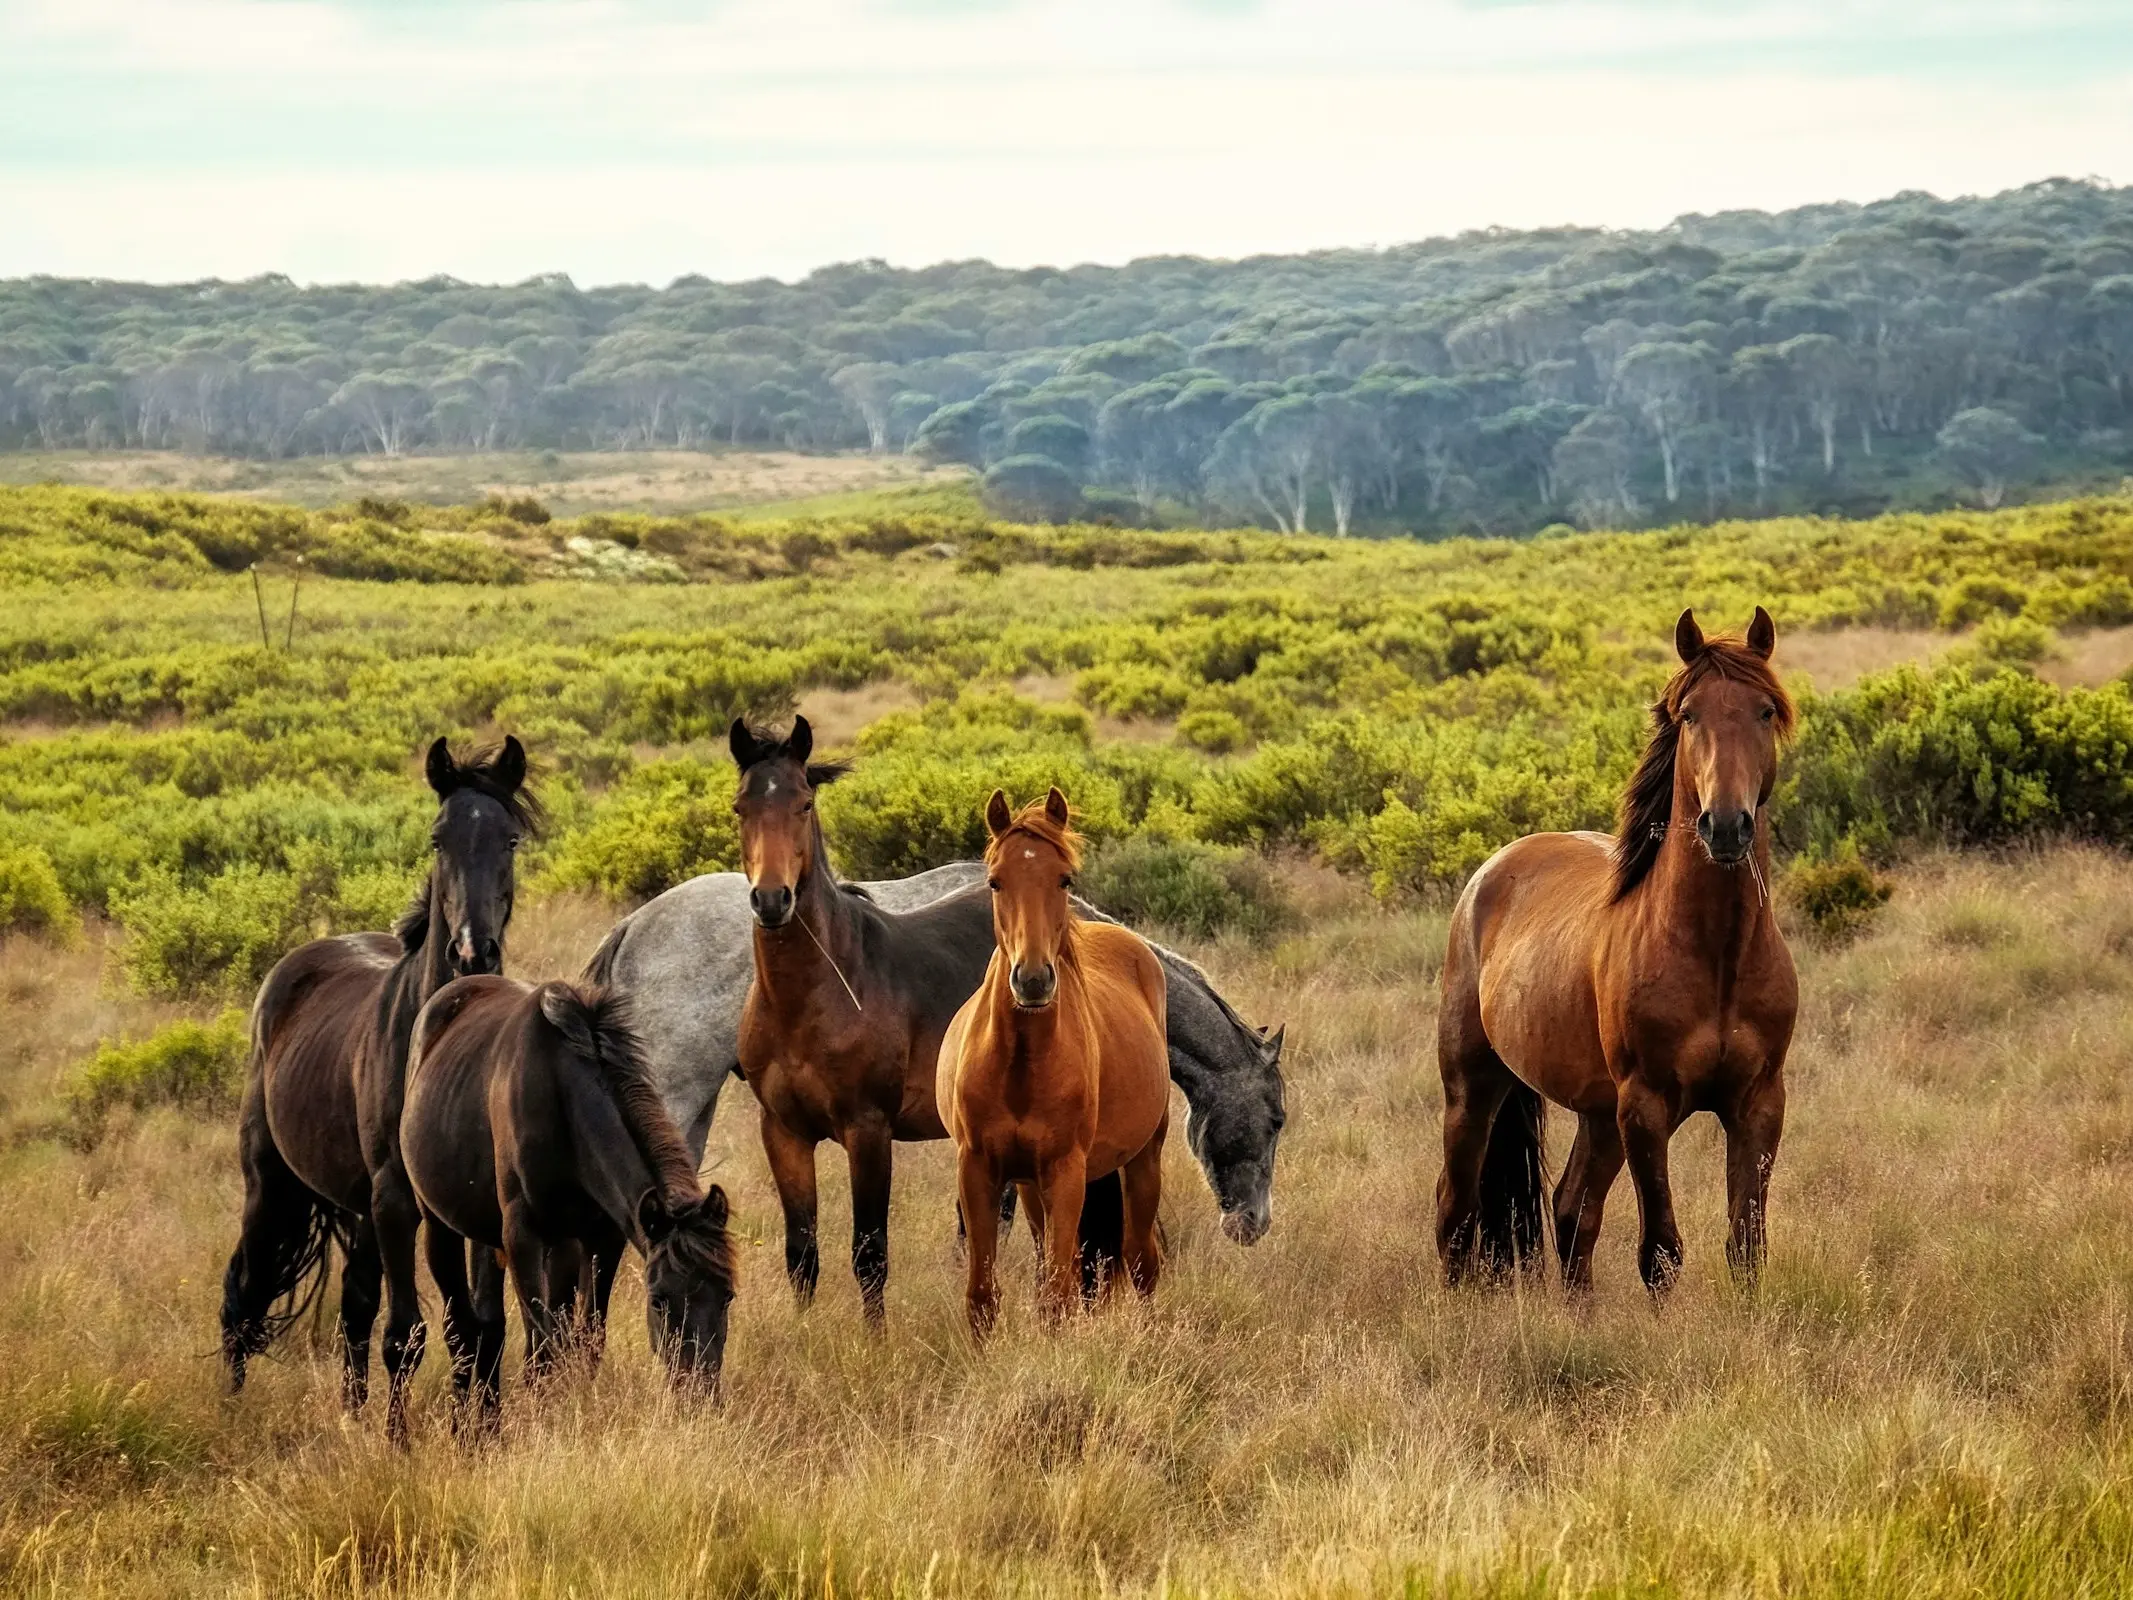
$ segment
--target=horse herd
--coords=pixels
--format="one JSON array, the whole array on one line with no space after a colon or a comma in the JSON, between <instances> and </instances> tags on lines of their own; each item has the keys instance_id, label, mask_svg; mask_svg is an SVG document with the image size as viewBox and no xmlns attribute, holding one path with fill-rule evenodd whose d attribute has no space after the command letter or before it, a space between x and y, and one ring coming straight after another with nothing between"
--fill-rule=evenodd
<instances>
[{"instance_id":1,"label":"horse herd","mask_svg":"<svg viewBox=\"0 0 2133 1600\"><path fill-rule=\"evenodd\" d=\"M283 958L256 997L239 1137L246 1202L223 1288L222 1347L232 1381L315 1301L337 1249L345 1403L366 1401L371 1333L383 1302L388 1435L406 1440L408 1387L424 1352L417 1247L441 1299L458 1417L490 1425L498 1409L507 1281L521 1308L529 1379L574 1347L598 1360L612 1283L625 1250L642 1253L650 1337L677 1383L716 1390L737 1281L726 1194L697 1173L719 1096L731 1075L749 1084L784 1221L786 1272L803 1307L820 1276L815 1153L825 1140L844 1149L853 1206L851 1261L867 1319L883 1322L894 1145L952 1137L970 1327L982 1339L995 1323L998 1229L1021 1208L1039 1250L1039 1308L1056 1319L1124 1282L1151 1294L1161 1271L1161 1166L1173 1082L1187 1101L1186 1137L1233 1241L1250 1246L1269 1230L1274 1158L1284 1119L1282 1032L1249 1027L1194 964L1132 933L1074 895L1080 847L1059 789L1017 811L998 790L985 809L986 857L883 884L842 884L833 873L815 796L847 767L817 759L802 716L783 739L732 723L742 872L698 876L635 910L606 935L579 982L524 983L501 976L519 846L543 821L518 740L463 761L439 738L425 764L438 803L428 878L395 931L321 938ZM1726 1128L1731 1266L1751 1278L1759 1264L1798 991L1769 900L1766 808L1793 708L1770 666L1776 630L1761 607L1743 636L1706 638L1686 611L1675 628L1678 657L1614 833L1534 834L1503 848L1471 878L1455 907L1442 977L1438 1052L1446 1099L1436 1241L1448 1283L1493 1279L1537 1264L1551 1226L1567 1286L1585 1291L1607 1191L1626 1162L1639 1200L1642 1279L1663 1294L1682 1262L1666 1170L1670 1134L1694 1111L1713 1110ZM1579 1128L1551 1200L1545 1194L1544 1099L1573 1111Z\"/></svg>"}]
</instances>

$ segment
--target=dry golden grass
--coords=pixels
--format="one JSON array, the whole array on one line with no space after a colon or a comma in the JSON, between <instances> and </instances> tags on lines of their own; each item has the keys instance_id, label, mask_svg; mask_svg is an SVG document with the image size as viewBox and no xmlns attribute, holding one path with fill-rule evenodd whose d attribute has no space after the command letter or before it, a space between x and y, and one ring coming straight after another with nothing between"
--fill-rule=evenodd
<instances>
[{"instance_id":1,"label":"dry golden grass","mask_svg":"<svg viewBox=\"0 0 2133 1600\"><path fill-rule=\"evenodd\" d=\"M639 452L504 452L469 455L303 457L271 462L196 456L167 451L0 453L0 483L78 483L100 488L199 491L315 506L343 503L364 496L457 504L489 494L533 494L559 515L626 510L669 512L724 508L947 481L963 476L961 469L933 468L904 456L819 455L753 450Z\"/></svg>"},{"instance_id":2,"label":"dry golden grass","mask_svg":"<svg viewBox=\"0 0 2133 1600\"><path fill-rule=\"evenodd\" d=\"M635 1272L625 1271L607 1370L533 1399L511 1382L501 1443L465 1451L445 1431L437 1359L423 1375L412 1454L386 1447L378 1418L341 1419L326 1342L301 1338L236 1401L221 1396L212 1324L239 1194L229 1130L163 1113L121 1125L93 1152L19 1141L0 1163L0 1586L31 1594L1426 1594L1943 1595L2124 1593L2133 1570L2133 1092L2133 864L2070 848L1998 862L1943 858L1910 869L1877 929L1848 950L1801 950L1806 1007L1792 1063L1792 1120L1774 1185L1774 1256L1759 1298L1742 1298L1723 1274L1721 1141L1705 1117L1676 1139L1675 1174L1690 1260L1674 1301L1655 1312L1634 1282L1632 1195L1617 1189L1589 1311L1544 1288L1453 1296L1439 1286L1428 1236L1440 1105L1430 1043L1443 913L1377 911L1328 874L1300 876L1310 929L1272 948L1203 951L1248 1015L1290 1024L1291 1110L1272 1236L1251 1252L1227 1244L1180 1139L1167 1170L1171 1267L1153 1306L1122 1306L1050 1338L1031 1325L1026 1241L1011 1248L1004 1328L982 1353L962 1333L944 1147L900 1150L888 1336L865 1334L849 1274L831 1265L811 1314L789 1306L773 1207L744 1089L730 1097L711 1150L748 1244L722 1410L670 1403L646 1353ZM5 1094L24 1105L51 1095L56 1064L124 1017L96 987L97 958L10 948ZM569 970L606 918L577 900L530 912L512 953L524 971ZM843 1236L843 1181L825 1158L825 1218Z\"/></svg>"}]
</instances>

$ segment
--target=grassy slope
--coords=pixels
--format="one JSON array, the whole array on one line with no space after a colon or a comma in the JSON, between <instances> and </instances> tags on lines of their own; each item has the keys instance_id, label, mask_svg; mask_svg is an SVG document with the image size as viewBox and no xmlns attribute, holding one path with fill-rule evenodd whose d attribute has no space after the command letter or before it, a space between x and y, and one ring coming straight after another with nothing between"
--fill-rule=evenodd
<instances>
[{"instance_id":1,"label":"grassy slope","mask_svg":"<svg viewBox=\"0 0 2133 1600\"><path fill-rule=\"evenodd\" d=\"M228 1129L156 1113L87 1155L44 1143L10 1150L0 1168L0 1571L17 1591L60 1593L843 1593L1381 1593L1981 1594L2115 1592L2133 1559L2133 1387L2123 1286L2133 1272L2133 1119L2121 1087L2133 1040L2133 867L2072 849L1995 863L1931 860L1910 871L1881 931L1845 953L1806 952L1790 1129L1774 1188L1774 1260L1759 1303L1739 1300L1722 1275L1722 1152L1709 1118L1682 1132L1674 1161L1691 1260L1674 1303L1656 1315L1634 1284L1632 1198L1618 1189L1589 1313L1544 1292L1451 1296L1435 1284L1427 1241L1439 1104L1427 1051L1442 916L1375 911L1338 882L1311 881L1312 930L1268 951L1204 951L1248 1013L1290 1022L1293 1108L1272 1237L1250 1253L1227 1244L1181 1147L1168 1167L1171 1270L1157 1299L1047 1339L1022 1304L1028 1246L1012 1246L1006 1326L983 1355L962 1338L941 1145L900 1151L889 1335L870 1339L841 1270L802 1319L781 1285L774 1204L738 1097L714 1134L712 1155L749 1243L723 1410L676 1412L659 1390L644 1343L635 1268L625 1273L610 1367L534 1402L513 1384L503 1445L469 1454L447 1437L436 1361L424 1375L414 1454L395 1457L371 1419L344 1425L322 1343L267 1364L241 1402L220 1398L208 1331L239 1188ZM7 1096L34 1105L98 999L93 956L65 957L9 947ZM569 971L599 931L593 907L551 901L518 941L523 970ZM842 1182L826 1160L826 1216L841 1230Z\"/></svg>"}]
</instances>

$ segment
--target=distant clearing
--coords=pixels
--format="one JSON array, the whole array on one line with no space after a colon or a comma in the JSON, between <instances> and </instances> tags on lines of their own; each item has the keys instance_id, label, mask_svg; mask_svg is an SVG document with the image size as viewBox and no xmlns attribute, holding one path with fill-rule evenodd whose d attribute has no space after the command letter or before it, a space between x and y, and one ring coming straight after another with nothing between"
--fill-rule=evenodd
<instances>
[{"instance_id":1,"label":"distant clearing","mask_svg":"<svg viewBox=\"0 0 2133 1600\"><path fill-rule=\"evenodd\" d=\"M697 452L672 450L645 452L516 452L492 454L313 457L268 461L198 456L170 451L0 453L0 483L62 482L109 489L207 491L320 507L367 497L456 504L490 494L533 495L559 515L612 511L685 512L843 495L878 489L953 483L966 475L961 468L933 468L906 456L818 455L752 450Z\"/></svg>"}]
</instances>

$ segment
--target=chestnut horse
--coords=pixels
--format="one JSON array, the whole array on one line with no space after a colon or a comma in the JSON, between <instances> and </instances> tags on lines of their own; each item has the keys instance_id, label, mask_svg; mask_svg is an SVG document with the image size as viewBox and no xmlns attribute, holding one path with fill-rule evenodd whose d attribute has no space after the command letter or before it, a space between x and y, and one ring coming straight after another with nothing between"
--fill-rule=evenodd
<instances>
[{"instance_id":1,"label":"chestnut horse","mask_svg":"<svg viewBox=\"0 0 2133 1600\"><path fill-rule=\"evenodd\" d=\"M1726 1129L1730 1266L1751 1283L1764 1256L1767 1189L1784 1122L1783 1067L1798 1008L1794 966L1769 904L1769 836L1763 821L1794 707L1770 666L1776 629L1760 606L1745 636L1705 638L1687 610L1675 627L1680 666L1652 710L1652 738L1622 804L1617 834L1533 834L1498 851L1468 883L1453 916L1443 973L1438 1049L1445 1094L1444 1167L1438 1188L1438 1249L1449 1283L1537 1263L1543 1231L1543 1096L1578 1115L1578 1132L1553 1198L1552 1219L1565 1285L1586 1291L1606 1195L1626 1158L1641 1217L1640 1272L1649 1290L1662 1294L1678 1273L1683 1255L1667 1176L1670 1135L1693 1112L1711 1110Z\"/></svg>"},{"instance_id":2,"label":"chestnut horse","mask_svg":"<svg viewBox=\"0 0 2133 1600\"><path fill-rule=\"evenodd\" d=\"M940 1115L957 1144L959 1205L968 1230L966 1303L974 1336L989 1333L997 1312L995 1261L1003 1191L1015 1181L1043 1255L1039 1304L1054 1318L1079 1304L1083 1288L1078 1229L1088 1182L1117 1171L1122 1175L1124 1265L1142 1294L1152 1293L1161 1268L1156 1226L1169 1091L1165 973L1152 947L1120 925L1082 920L1069 903L1080 856L1065 795L1054 786L1045 800L1012 815L1004 792L995 790L985 811L990 838L986 858L996 943L982 986L958 1011L941 1048L937 1093Z\"/></svg>"},{"instance_id":3,"label":"chestnut horse","mask_svg":"<svg viewBox=\"0 0 2133 1600\"><path fill-rule=\"evenodd\" d=\"M400 1143L403 1168L422 1209L429 1265L444 1301L444 1328L459 1399L474 1391L483 1421L494 1418L504 1334L502 1297L470 1288L466 1265L470 1241L484 1255L502 1251L523 1314L528 1381L541 1377L570 1335L582 1262L595 1282L589 1344L596 1355L609 1289L623 1249L632 1242L644 1255L650 1337L676 1383L717 1387L736 1279L726 1197L720 1187L701 1188L694 1160L651 1083L621 1004L604 991L555 982L537 986L496 976L461 978L437 992L414 1026ZM391 1432L403 1433L407 1369L394 1373Z\"/></svg>"},{"instance_id":4,"label":"chestnut horse","mask_svg":"<svg viewBox=\"0 0 2133 1600\"><path fill-rule=\"evenodd\" d=\"M380 1240L405 1233L411 1271L416 1212L395 1156L408 1043L417 1011L441 986L458 974L498 972L514 899L516 848L540 823L540 808L525 784L526 756L517 739L457 761L441 737L427 752L426 777L440 804L431 832L432 867L417 899L393 933L354 933L312 941L281 958L262 985L251 1012L251 1050L238 1130L246 1193L240 1237L227 1266L221 1319L223 1350L233 1389L243 1387L247 1362L292 1323L324 1278L330 1240L342 1244L341 1315L346 1403L359 1409L367 1395L369 1342L379 1305L386 1254ZM383 1356L389 1372L419 1360L421 1328L389 1327Z\"/></svg>"}]
</instances>

